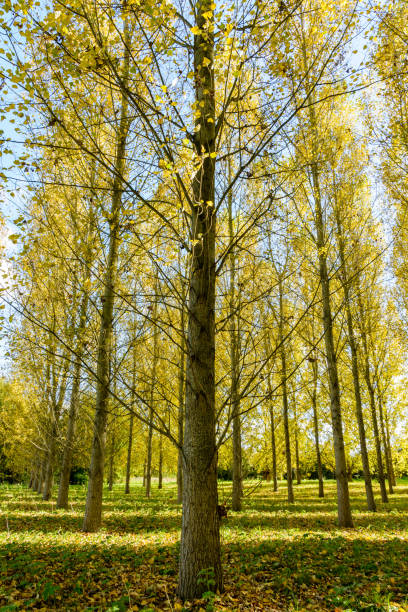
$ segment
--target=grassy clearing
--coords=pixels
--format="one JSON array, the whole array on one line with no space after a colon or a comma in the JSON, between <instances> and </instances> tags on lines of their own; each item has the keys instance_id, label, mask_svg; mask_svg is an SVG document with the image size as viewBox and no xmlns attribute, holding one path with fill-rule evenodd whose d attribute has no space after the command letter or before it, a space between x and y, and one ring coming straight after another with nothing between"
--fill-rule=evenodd
<instances>
[{"instance_id":1,"label":"grassy clearing","mask_svg":"<svg viewBox=\"0 0 408 612\"><path fill-rule=\"evenodd\" d=\"M274 494L269 484L264 483L244 503L243 512L229 515L222 525L223 560L225 571L225 592L211 603L201 601L184 604L185 609L208 610L343 610L363 612L408 610L408 483L400 481L388 506L380 504L376 515L364 511L364 483L351 483L351 491L355 530L341 530L336 527L335 483L326 481L326 499L317 499L317 484L308 482L295 488L296 503L289 507L285 500L284 482L280 484L280 491ZM116 486L112 493L105 492L104 527L99 534L83 534L80 530L84 510L85 488L72 487L70 511L56 510L54 502L44 502L35 494L20 486L0 486L0 611L39 609L46 610L100 610L114 612L125 610L182 610L175 594L179 530L182 509L175 503L175 483L169 481L161 492L155 489L151 500L145 500L140 484L134 484L131 496L124 496L122 486ZM220 500L228 496L229 486L221 483Z\"/></svg>"}]
</instances>

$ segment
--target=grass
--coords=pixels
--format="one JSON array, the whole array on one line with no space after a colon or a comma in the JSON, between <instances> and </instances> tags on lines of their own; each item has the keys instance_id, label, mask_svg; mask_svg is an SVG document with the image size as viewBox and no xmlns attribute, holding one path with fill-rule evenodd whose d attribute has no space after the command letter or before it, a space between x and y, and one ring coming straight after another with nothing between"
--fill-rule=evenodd
<instances>
[{"instance_id":1,"label":"grass","mask_svg":"<svg viewBox=\"0 0 408 612\"><path fill-rule=\"evenodd\" d=\"M186 602L184 609L299 611L303 610L372 612L408 610L408 482L400 481L388 505L378 504L378 513L372 514L365 511L363 482L350 483L355 530L341 530L336 525L335 482L325 482L326 498L317 498L317 483L309 481L295 488L296 502L290 506L286 503L284 483L280 483L279 493L273 493L269 483L264 483L245 499L242 513L231 513L222 523L222 545L225 576L225 592L215 597L213 608L211 602ZM183 610L175 595L181 508L176 504L175 482L167 482L162 491L154 490L152 499L145 500L140 483L134 484L130 496L124 496L122 484L104 494L104 527L97 535L81 533L85 496L84 487L72 487L70 510L56 510L54 502L44 502L34 493L21 486L0 485L0 612L16 610L102 610L108 612L127 610ZM230 484L220 483L220 500L229 495Z\"/></svg>"}]
</instances>

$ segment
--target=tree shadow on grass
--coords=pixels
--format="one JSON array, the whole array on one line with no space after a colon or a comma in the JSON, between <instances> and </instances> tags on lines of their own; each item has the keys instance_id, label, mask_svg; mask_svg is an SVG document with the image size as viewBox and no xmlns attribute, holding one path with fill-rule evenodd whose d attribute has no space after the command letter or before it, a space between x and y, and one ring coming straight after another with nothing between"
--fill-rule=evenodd
<instances>
[{"instance_id":1,"label":"tree shadow on grass","mask_svg":"<svg viewBox=\"0 0 408 612\"><path fill-rule=\"evenodd\" d=\"M223 547L226 592L218 599L219 608L239 610L278 610L306 609L323 611L338 608L360 612L389 611L388 602L392 601L404 604L408 591L407 559L408 545L399 538L373 541L358 537L351 538L340 536L329 537L306 534L294 539L277 538L256 543L249 541L244 544L231 542ZM26 609L39 608L50 610L114 610L138 609L149 607L154 610L170 610L169 600L174 601L177 576L178 545L117 544L112 537L101 537L99 542L78 534L78 542L64 541L64 533L59 540L32 543L12 540L3 542L0 548L0 606L18 605Z\"/></svg>"}]
</instances>

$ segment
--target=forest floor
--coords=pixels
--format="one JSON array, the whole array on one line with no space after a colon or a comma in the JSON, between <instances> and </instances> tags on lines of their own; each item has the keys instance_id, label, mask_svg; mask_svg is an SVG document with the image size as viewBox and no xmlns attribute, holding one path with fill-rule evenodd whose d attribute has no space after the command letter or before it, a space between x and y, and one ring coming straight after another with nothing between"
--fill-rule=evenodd
<instances>
[{"instance_id":1,"label":"forest floor","mask_svg":"<svg viewBox=\"0 0 408 612\"><path fill-rule=\"evenodd\" d=\"M325 481L325 499L317 498L317 483L308 481L295 488L295 503L289 507L285 500L284 483L280 483L279 493L273 493L270 483L263 483L244 500L242 512L229 514L222 524L222 545L225 576L225 592L203 601L180 604L175 595L181 509L176 503L175 482L167 482L160 492L154 484L153 497L146 501L140 484L133 484L133 493L125 497L122 484L105 493L103 529L97 534L83 534L81 530L86 489L72 486L70 509L66 511L57 510L54 502L44 502L35 493L17 485L0 485L0 612L16 610L97 610L115 612L126 610L199 610L203 611L236 610L299 611L303 610L372 612L408 611L408 482L400 481L388 505L378 504L378 513L370 514L364 508L364 483L350 483L355 530L341 530L336 525L335 482ZM220 483L220 500L227 499L231 484ZM249 481L245 486L247 492L254 488Z\"/></svg>"}]
</instances>

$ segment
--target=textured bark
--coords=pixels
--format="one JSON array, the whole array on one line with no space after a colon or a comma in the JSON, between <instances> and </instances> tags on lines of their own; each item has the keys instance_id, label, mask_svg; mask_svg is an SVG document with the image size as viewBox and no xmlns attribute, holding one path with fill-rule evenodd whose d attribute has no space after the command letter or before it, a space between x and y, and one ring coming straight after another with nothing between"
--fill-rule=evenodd
<instances>
[{"instance_id":1,"label":"textured bark","mask_svg":"<svg viewBox=\"0 0 408 612\"><path fill-rule=\"evenodd\" d=\"M146 469L146 478L145 482L146 490L146 497L150 497L152 489L152 453L153 431L153 410L152 403L154 400L154 386L152 383L152 388L150 400L151 404L149 411L149 422L147 436L147 446ZM157 371L153 366L153 372Z\"/></svg>"},{"instance_id":2,"label":"textured bark","mask_svg":"<svg viewBox=\"0 0 408 612\"><path fill-rule=\"evenodd\" d=\"M231 368L231 379L230 390L232 417L233 478L232 491L232 501L231 505L233 511L240 511L242 506L241 500L242 496L242 454L241 431L240 399L239 382L239 355L240 351L239 340L239 299L236 301L236 270L235 249L231 246L230 255L230 285L229 308L230 340ZM230 245L234 241L233 225L232 196L232 191L230 191L228 199L228 212L229 234Z\"/></svg>"},{"instance_id":3,"label":"textured bark","mask_svg":"<svg viewBox=\"0 0 408 612\"><path fill-rule=\"evenodd\" d=\"M102 502L106 437L107 413L109 393L109 370L112 335L114 299L117 276L117 266L119 239L119 230L120 210L122 202L123 180L126 144L129 125L126 98L123 94L121 104L121 111L115 157L115 172L113 182L109 230L109 246L106 269L104 276L104 290L102 298L103 303L97 349L97 382L92 450L83 530L87 532L94 532L98 530L101 524L102 516ZM125 86L128 80L129 60L129 37L128 28L125 24L124 74L123 79Z\"/></svg>"},{"instance_id":4,"label":"textured bark","mask_svg":"<svg viewBox=\"0 0 408 612\"><path fill-rule=\"evenodd\" d=\"M54 422L52 425L49 441L45 471L44 475L43 496L42 494L43 500L47 501L51 498L53 482L54 470L54 466L56 445L56 441L57 429Z\"/></svg>"},{"instance_id":5,"label":"textured bark","mask_svg":"<svg viewBox=\"0 0 408 612\"><path fill-rule=\"evenodd\" d=\"M378 394L378 401L380 422L381 436L383 442L385 458L387 473L387 477L389 489L389 495L394 493L393 487L392 476L393 467L392 469L392 463L387 442L384 419L382 399L380 394Z\"/></svg>"},{"instance_id":6,"label":"textured bark","mask_svg":"<svg viewBox=\"0 0 408 612\"><path fill-rule=\"evenodd\" d=\"M300 466L299 449L298 432L297 413L295 399L294 397L294 418L295 424L294 422L295 428L295 449L296 471L296 480L298 485L302 484L301 483L301 471Z\"/></svg>"},{"instance_id":7,"label":"textured bark","mask_svg":"<svg viewBox=\"0 0 408 612\"><path fill-rule=\"evenodd\" d=\"M330 403L333 438L336 472L337 490L338 522L340 527L353 527L348 485L343 431L337 362L333 334L333 325L331 312L329 280L325 252L325 241L323 229L323 221L319 191L317 187L317 168L313 170L316 194L315 201L316 206L317 242L319 261L319 268L322 296L323 320L324 334L329 381L330 395Z\"/></svg>"},{"instance_id":8,"label":"textured bark","mask_svg":"<svg viewBox=\"0 0 408 612\"><path fill-rule=\"evenodd\" d=\"M311 160L309 164L311 175L315 209L316 245L318 258L322 300L322 312L326 358L328 370L330 397L330 405L336 472L338 517L339 527L353 527L348 484L345 452L337 361L333 333L333 325L331 309L330 286L327 264L325 228L323 214L318 165L319 155L318 144L320 140L314 105L314 92L309 82L310 68L302 21L302 52L304 68L306 92L310 95L310 104L308 108L311 131Z\"/></svg>"},{"instance_id":9,"label":"textured bark","mask_svg":"<svg viewBox=\"0 0 408 612\"><path fill-rule=\"evenodd\" d=\"M131 463L132 452L133 438L133 432L134 416L133 411L130 416L129 425L128 445L127 454L126 473L125 490L125 494L130 494L130 485Z\"/></svg>"},{"instance_id":10,"label":"textured bark","mask_svg":"<svg viewBox=\"0 0 408 612\"><path fill-rule=\"evenodd\" d=\"M383 463L380 437L379 432L376 405L374 388L370 368L370 360L365 317L366 313L365 313L362 301L360 290L358 286L358 302L360 314L361 330L361 337L364 360L364 377L369 396L370 409L376 453L378 474L378 478L380 486L381 496L383 503L388 503L388 497L386 487Z\"/></svg>"},{"instance_id":11,"label":"textured bark","mask_svg":"<svg viewBox=\"0 0 408 612\"><path fill-rule=\"evenodd\" d=\"M375 399L374 389L372 385L369 370L369 363L367 358L365 369L365 379L369 394L370 407L374 437L376 453L378 474L378 478L380 486L381 496L383 503L388 503L388 497L386 487L384 470L380 437L378 425L377 413Z\"/></svg>"},{"instance_id":12,"label":"textured bark","mask_svg":"<svg viewBox=\"0 0 408 612\"><path fill-rule=\"evenodd\" d=\"M159 457L158 478L158 489L162 489L163 483L163 442L162 435L160 435L159 442Z\"/></svg>"},{"instance_id":13,"label":"textured bark","mask_svg":"<svg viewBox=\"0 0 408 612\"><path fill-rule=\"evenodd\" d=\"M83 347L83 338L87 322L87 315L89 299L88 292L84 290L79 310L79 315L76 333L77 344L76 349L76 355L74 363L70 404L67 429L64 446L57 502L57 508L68 508L69 486L69 482L72 464L72 458L76 427L79 404L80 388L82 363ZM91 243L88 248L88 259L85 271L85 282L88 278L89 280ZM91 231L88 239L92 238L93 215L92 214L90 223Z\"/></svg>"},{"instance_id":14,"label":"textured bark","mask_svg":"<svg viewBox=\"0 0 408 612\"><path fill-rule=\"evenodd\" d=\"M281 382L282 394L283 416L285 443L286 469L287 475L287 494L289 503L294 503L293 481L290 435L289 416L288 400L287 379L286 352L284 342L283 322L284 318L283 295L283 286L282 277L279 275L279 339L280 347L281 369Z\"/></svg>"},{"instance_id":15,"label":"textured bark","mask_svg":"<svg viewBox=\"0 0 408 612\"><path fill-rule=\"evenodd\" d=\"M394 488L396 485L396 480L393 460L392 455L392 450L390 438L390 433L388 417L387 411L385 411L385 421L386 435L388 451L390 460L391 473L392 483Z\"/></svg>"},{"instance_id":16,"label":"textured bark","mask_svg":"<svg viewBox=\"0 0 408 612\"><path fill-rule=\"evenodd\" d=\"M109 468L108 487L109 491L113 491L114 477L114 468L115 446L115 433L113 430L111 440L111 445L109 461Z\"/></svg>"},{"instance_id":17,"label":"textured bark","mask_svg":"<svg viewBox=\"0 0 408 612\"><path fill-rule=\"evenodd\" d=\"M318 494L319 498L323 498L324 494L323 471L322 466L320 446L319 435L318 417L317 400L317 389L318 369L317 360L312 362L313 383L312 396L313 421L315 445L316 457L319 487L319 492Z\"/></svg>"},{"instance_id":18,"label":"textured bark","mask_svg":"<svg viewBox=\"0 0 408 612\"><path fill-rule=\"evenodd\" d=\"M190 222L192 242L189 291L186 378L185 429L183 449L184 472L182 530L181 537L178 593L183 600L198 597L210 587L205 576L211 574L211 591L222 590L223 586L221 565L217 483L217 453L215 433L215 248L216 220L214 200L215 159L210 155L215 152L215 93L213 67L214 38L212 29L206 30L205 36L201 33L208 18L213 21L212 0L201 0L196 3L196 24L200 31L194 38L194 59L196 100L202 113L196 120L198 130L195 136L196 153L202 157L202 163L192 181L193 201Z\"/></svg>"},{"instance_id":19,"label":"textured bark","mask_svg":"<svg viewBox=\"0 0 408 612\"><path fill-rule=\"evenodd\" d=\"M270 414L271 438L272 465L272 474L273 488L274 492L278 491L277 467L276 454L276 446L275 431L274 412L272 400L270 400L270 406L269 410Z\"/></svg>"},{"instance_id":20,"label":"textured bark","mask_svg":"<svg viewBox=\"0 0 408 612\"><path fill-rule=\"evenodd\" d=\"M45 470L46 466L45 457L41 462L39 472L39 474L37 482L37 486L36 490L38 494L41 494L43 490L43 486L45 475Z\"/></svg>"},{"instance_id":21,"label":"textured bark","mask_svg":"<svg viewBox=\"0 0 408 612\"><path fill-rule=\"evenodd\" d=\"M356 417L358 425L361 455L366 494L367 507L369 511L376 512L376 507L373 492L372 484L366 440L366 435L362 405L358 361L357 344L355 336L351 308L348 276L346 263L344 242L340 214L336 209L337 233L341 267L344 297L346 313L348 341L351 353Z\"/></svg>"},{"instance_id":22,"label":"textured bark","mask_svg":"<svg viewBox=\"0 0 408 612\"><path fill-rule=\"evenodd\" d=\"M65 441L58 494L57 503L57 508L68 508L69 483L71 469L73 448L78 408L80 381L81 365L81 361L77 358L74 365L74 370L68 419L68 423Z\"/></svg>"},{"instance_id":23,"label":"textured bark","mask_svg":"<svg viewBox=\"0 0 408 612\"><path fill-rule=\"evenodd\" d=\"M178 442L179 446L178 453L177 476L177 503L182 504L183 484L183 450L182 452L184 433L184 412L185 390L185 296L184 285L183 283L181 295L182 299L181 303L180 320L181 337L180 341L179 368L178 375Z\"/></svg>"}]
</instances>

